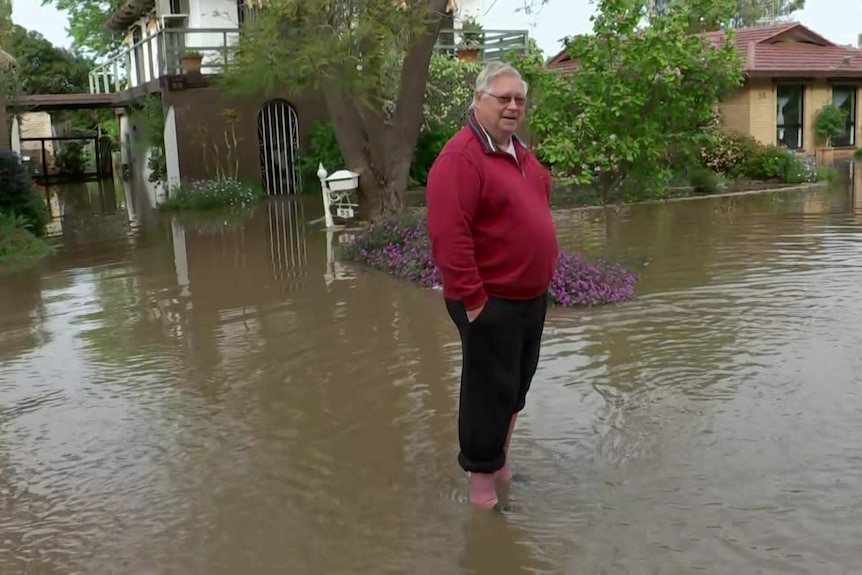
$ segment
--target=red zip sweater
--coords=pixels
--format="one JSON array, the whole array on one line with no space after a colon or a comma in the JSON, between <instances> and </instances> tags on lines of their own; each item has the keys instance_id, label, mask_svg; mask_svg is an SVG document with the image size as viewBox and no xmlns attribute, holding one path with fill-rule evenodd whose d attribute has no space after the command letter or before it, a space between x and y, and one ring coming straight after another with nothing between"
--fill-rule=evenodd
<instances>
[{"instance_id":1,"label":"red zip sweater","mask_svg":"<svg viewBox=\"0 0 862 575\"><path fill-rule=\"evenodd\" d=\"M463 301L469 311L484 305L489 295L518 301L538 297L548 288L556 266L558 245L550 208L550 175L518 137L513 138L517 160L504 149L499 149L471 114L469 122L446 143L430 169L426 186L427 222L432 248L432 257L442 275L444 298Z\"/></svg>"}]
</instances>

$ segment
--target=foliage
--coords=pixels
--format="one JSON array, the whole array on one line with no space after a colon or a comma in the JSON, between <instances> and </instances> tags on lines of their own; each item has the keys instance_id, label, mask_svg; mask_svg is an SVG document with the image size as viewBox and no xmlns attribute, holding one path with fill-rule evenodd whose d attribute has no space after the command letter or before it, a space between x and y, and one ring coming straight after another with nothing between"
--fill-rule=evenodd
<instances>
[{"instance_id":1,"label":"foliage","mask_svg":"<svg viewBox=\"0 0 862 575\"><path fill-rule=\"evenodd\" d=\"M246 23L226 79L228 86L245 91L273 91L287 85L301 93L320 92L326 104L346 167L360 174L360 209L369 219L401 211L408 180L410 157L422 123L422 97L430 58L447 0L407 1L394 10L392 0L269 0L264 15Z\"/></svg>"},{"instance_id":2,"label":"foliage","mask_svg":"<svg viewBox=\"0 0 862 575\"><path fill-rule=\"evenodd\" d=\"M389 273L396 277L416 282L425 287L437 287L442 285L442 278L431 258L430 239L427 233L424 219L413 216L398 218L386 218L372 225L344 246L343 253L346 258Z\"/></svg>"},{"instance_id":3,"label":"foliage","mask_svg":"<svg viewBox=\"0 0 862 575\"><path fill-rule=\"evenodd\" d=\"M113 12L123 4L124 0L42 0L42 5L49 5L68 15L68 32L72 40L73 49L98 57L106 55L118 48L122 35L105 29L105 24Z\"/></svg>"},{"instance_id":4,"label":"foliage","mask_svg":"<svg viewBox=\"0 0 862 575\"><path fill-rule=\"evenodd\" d=\"M50 219L50 215L44 200L34 186L29 173L15 153L8 150L0 150L0 212L23 218L24 227L38 237L43 236L47 225Z\"/></svg>"},{"instance_id":5,"label":"foliage","mask_svg":"<svg viewBox=\"0 0 862 575\"><path fill-rule=\"evenodd\" d=\"M746 169L746 162L756 154L761 147L760 143L751 135L737 131L725 131L721 130L710 133L710 138L700 151L700 159L703 165L717 173L735 177L742 177Z\"/></svg>"},{"instance_id":6,"label":"foliage","mask_svg":"<svg viewBox=\"0 0 862 575\"><path fill-rule=\"evenodd\" d=\"M4 45L9 52L15 59L16 76L20 93L27 94L45 94L80 93L89 91L89 72L92 66L92 60L81 55L55 46L40 34L17 25L12 28L9 36ZM116 127L117 123L111 110L61 110L52 112L52 122L56 125L66 125L70 133L76 135L93 132L100 124L107 128Z\"/></svg>"},{"instance_id":7,"label":"foliage","mask_svg":"<svg viewBox=\"0 0 862 575\"><path fill-rule=\"evenodd\" d=\"M688 33L688 14L673 12L655 17L649 27L640 27L644 0L598 0L598 15L593 18L594 35L570 38L567 43L569 55L579 65L576 73L566 74L540 69L541 60L532 53L520 61L531 87L530 129L538 139L535 149L540 159L558 176L570 177L580 184L594 183L605 200L617 193L627 200L640 199L646 190L661 192L680 163L693 157L709 137L704 130L712 124L720 97L742 82L741 61L728 33L724 43L713 47L705 38ZM692 4L704 21L716 23L728 20L733 11L733 0L698 0Z\"/></svg>"},{"instance_id":8,"label":"foliage","mask_svg":"<svg viewBox=\"0 0 862 575\"><path fill-rule=\"evenodd\" d=\"M307 146L308 152L299 157L299 168L305 182L317 181L317 170L321 163L327 171L332 172L343 167L343 161L335 132L331 122L316 121L310 126Z\"/></svg>"},{"instance_id":9,"label":"foliage","mask_svg":"<svg viewBox=\"0 0 862 575\"><path fill-rule=\"evenodd\" d=\"M7 40L6 49L15 57L16 65L21 76L22 90L28 94L40 94L78 93L88 91L89 83L89 74L92 64L91 60L67 50L56 47L41 34L16 25Z\"/></svg>"},{"instance_id":10,"label":"foliage","mask_svg":"<svg viewBox=\"0 0 862 575\"><path fill-rule=\"evenodd\" d=\"M838 172L836 168L832 166L816 166L816 181L821 181L832 182L836 180L838 176Z\"/></svg>"},{"instance_id":11,"label":"foliage","mask_svg":"<svg viewBox=\"0 0 862 575\"><path fill-rule=\"evenodd\" d=\"M414 151L413 158L410 168L410 180L421 186L425 186L431 166L445 143L461 127L448 124L429 124L427 128L421 133Z\"/></svg>"},{"instance_id":12,"label":"foliage","mask_svg":"<svg viewBox=\"0 0 862 575\"><path fill-rule=\"evenodd\" d=\"M481 70L481 66L477 61L463 60L442 54L434 54L430 62L425 96L423 132L433 131L436 126L442 126L454 133L465 121L473 94L476 78Z\"/></svg>"},{"instance_id":13,"label":"foliage","mask_svg":"<svg viewBox=\"0 0 862 575\"><path fill-rule=\"evenodd\" d=\"M702 166L698 165L691 167L688 174L688 181L696 194L714 194L720 191L721 185L720 176L712 170Z\"/></svg>"},{"instance_id":14,"label":"foliage","mask_svg":"<svg viewBox=\"0 0 862 575\"><path fill-rule=\"evenodd\" d=\"M633 298L637 276L618 264L601 259L590 261L580 254L561 253L558 259L557 266L549 290L549 296L554 303L563 306L588 306L623 302Z\"/></svg>"},{"instance_id":15,"label":"foliage","mask_svg":"<svg viewBox=\"0 0 862 575\"><path fill-rule=\"evenodd\" d=\"M465 122L473 92L473 87L481 66L476 61L462 60L441 54L434 54L430 60L428 80L425 91L424 120L414 151L409 171L410 181L420 185L425 185L430 167L443 145ZM310 129L308 151L300 160L301 172L310 180L316 177L318 163L322 162L326 170L340 169L344 163L332 122L316 122Z\"/></svg>"},{"instance_id":16,"label":"foliage","mask_svg":"<svg viewBox=\"0 0 862 575\"><path fill-rule=\"evenodd\" d=\"M746 26L752 26L764 20L774 20L787 17L804 8L806 0L736 0L734 13L726 23L735 29ZM686 13L692 13L690 9L691 0L650 0L649 4L653 17L676 10ZM701 24L698 20L693 19L692 24Z\"/></svg>"},{"instance_id":17,"label":"foliage","mask_svg":"<svg viewBox=\"0 0 862 575\"><path fill-rule=\"evenodd\" d=\"M853 155L854 159L858 160L862 160L862 148L858 148L854 153Z\"/></svg>"},{"instance_id":18,"label":"foliage","mask_svg":"<svg viewBox=\"0 0 862 575\"><path fill-rule=\"evenodd\" d=\"M131 105L129 110L131 123L136 127L141 136L135 142L140 142L149 151L147 165L150 171L149 182L164 186L167 176L166 160L164 146L164 139L165 119L160 94L152 94L137 101Z\"/></svg>"},{"instance_id":19,"label":"foliage","mask_svg":"<svg viewBox=\"0 0 862 575\"><path fill-rule=\"evenodd\" d=\"M28 228L28 220L22 216L0 213L0 264L4 267L19 265L49 255L52 251L51 245L31 232Z\"/></svg>"},{"instance_id":20,"label":"foliage","mask_svg":"<svg viewBox=\"0 0 862 575\"><path fill-rule=\"evenodd\" d=\"M88 161L88 152L80 141L68 141L63 143L55 158L55 164L64 176L79 177L85 172Z\"/></svg>"},{"instance_id":21,"label":"foliage","mask_svg":"<svg viewBox=\"0 0 862 575\"><path fill-rule=\"evenodd\" d=\"M814 127L816 135L820 138L824 140L826 147L831 147L831 141L842 133L847 116L847 112L831 104L827 104L818 110L815 117Z\"/></svg>"},{"instance_id":22,"label":"foliage","mask_svg":"<svg viewBox=\"0 0 862 575\"><path fill-rule=\"evenodd\" d=\"M711 134L708 143L700 151L699 156L701 165L719 174L734 178L763 181L779 181L787 183L818 182L818 173L816 163L813 159L796 154L782 147L774 145L763 145L750 135L734 131L718 131Z\"/></svg>"},{"instance_id":23,"label":"foliage","mask_svg":"<svg viewBox=\"0 0 862 575\"><path fill-rule=\"evenodd\" d=\"M388 273L399 278L416 282L425 287L441 287L442 278L431 257L430 241L424 217L410 215L399 218L386 218L370 226L342 248L344 257L348 259ZM549 290L549 296L554 303L564 306L576 306L614 303L631 299L634 295L634 286L637 280L636 276L617 264L601 260L591 262L582 256L574 254L561 254Z\"/></svg>"},{"instance_id":24,"label":"foliage","mask_svg":"<svg viewBox=\"0 0 862 575\"><path fill-rule=\"evenodd\" d=\"M268 0L262 16L246 21L240 40L231 56L233 63L227 74L227 85L238 91L271 92L290 86L295 95L319 92L325 102L346 167L360 175L360 216L372 220L401 213L404 208L412 155L423 123L423 100L431 57L449 0L414 0L394 3L390 0Z\"/></svg>"},{"instance_id":25,"label":"foliage","mask_svg":"<svg viewBox=\"0 0 862 575\"><path fill-rule=\"evenodd\" d=\"M198 210L205 210L228 207L239 208L248 206L265 195L263 189L258 185L231 178L221 178L223 179L200 180L182 183L179 187L172 189L168 197L159 208L165 211Z\"/></svg>"}]
</instances>

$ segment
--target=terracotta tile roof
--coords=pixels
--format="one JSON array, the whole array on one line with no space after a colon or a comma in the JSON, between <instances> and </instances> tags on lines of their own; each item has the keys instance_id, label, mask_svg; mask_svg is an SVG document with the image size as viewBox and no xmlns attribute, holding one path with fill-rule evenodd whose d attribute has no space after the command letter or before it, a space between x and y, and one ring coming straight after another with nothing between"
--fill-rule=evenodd
<instances>
[{"instance_id":1,"label":"terracotta tile roof","mask_svg":"<svg viewBox=\"0 0 862 575\"><path fill-rule=\"evenodd\" d=\"M862 78L862 50L853 47L837 45L795 21L781 24L740 29L734 34L733 44L740 52L744 62L744 71L750 76L857 76ZM716 45L724 40L724 32L712 32L704 35Z\"/></svg>"},{"instance_id":2,"label":"terracotta tile roof","mask_svg":"<svg viewBox=\"0 0 862 575\"><path fill-rule=\"evenodd\" d=\"M736 29L733 39L734 46L739 50L744 62L744 72L749 76L772 77L776 76L799 77L824 76L837 77L857 77L862 79L862 50L854 47L837 45L797 22L787 22L778 24ZM577 68L577 62L570 59L564 50L548 60L547 66L562 72L571 72ZM725 32L706 32L703 36L716 46L724 42Z\"/></svg>"}]
</instances>

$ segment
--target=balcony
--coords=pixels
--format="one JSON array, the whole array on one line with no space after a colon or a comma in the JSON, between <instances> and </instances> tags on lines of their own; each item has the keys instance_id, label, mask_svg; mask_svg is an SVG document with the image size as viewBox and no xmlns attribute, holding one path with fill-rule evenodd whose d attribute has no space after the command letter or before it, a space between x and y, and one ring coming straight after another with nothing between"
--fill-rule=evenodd
<instances>
[{"instance_id":1,"label":"balcony","mask_svg":"<svg viewBox=\"0 0 862 575\"><path fill-rule=\"evenodd\" d=\"M192 28L166 27L127 47L109 60L91 71L89 81L91 94L116 93L135 88L144 88L164 77L184 74L180 61L183 54L193 50L203 55L201 73L205 75L219 74L229 62L229 53L239 40L240 28ZM500 60L508 51L522 52L527 49L529 35L527 31L515 30L484 30L481 34L481 39L475 46L477 59L481 61ZM455 56L462 47L458 31L446 30L441 32L435 50Z\"/></svg>"},{"instance_id":2,"label":"balcony","mask_svg":"<svg viewBox=\"0 0 862 575\"><path fill-rule=\"evenodd\" d=\"M163 77L183 74L180 57L189 51L197 52L203 55L201 74L219 74L228 60L228 54L239 38L239 28L164 28L129 46L114 56L107 62L93 69L89 78L90 92L95 94L113 93L144 86Z\"/></svg>"},{"instance_id":3,"label":"balcony","mask_svg":"<svg viewBox=\"0 0 862 575\"><path fill-rule=\"evenodd\" d=\"M504 55L511 52L523 54L528 49L529 32L524 30L483 30L477 34L479 38L471 47L475 47L478 61L492 61L502 59ZM461 37L462 33L458 30L446 29L440 31L435 48L438 52L455 55L464 49L465 45Z\"/></svg>"}]
</instances>

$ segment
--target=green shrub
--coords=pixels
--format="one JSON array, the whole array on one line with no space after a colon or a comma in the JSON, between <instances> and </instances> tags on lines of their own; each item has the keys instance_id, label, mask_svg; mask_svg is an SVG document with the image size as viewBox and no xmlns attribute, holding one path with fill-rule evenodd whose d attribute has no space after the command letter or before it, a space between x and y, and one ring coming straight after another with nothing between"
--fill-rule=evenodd
<instances>
[{"instance_id":1,"label":"green shrub","mask_svg":"<svg viewBox=\"0 0 862 575\"><path fill-rule=\"evenodd\" d=\"M720 131L712 135L711 144L701 149L701 161L703 166L719 174L724 174L734 177L744 176L746 162L755 155L761 146L757 140L750 135L739 132L726 132Z\"/></svg>"},{"instance_id":2,"label":"green shrub","mask_svg":"<svg viewBox=\"0 0 862 575\"><path fill-rule=\"evenodd\" d=\"M316 182L318 167L321 162L327 171L331 172L344 168L344 163L332 123L328 121L320 121L313 123L309 131L308 152L299 158L299 166L304 182Z\"/></svg>"},{"instance_id":3,"label":"green shrub","mask_svg":"<svg viewBox=\"0 0 862 575\"><path fill-rule=\"evenodd\" d=\"M434 161L445 143L460 128L441 124L429 124L428 129L420 134L414 154L410 170L410 176L412 180L422 186L426 185L428 173Z\"/></svg>"},{"instance_id":4,"label":"green shrub","mask_svg":"<svg viewBox=\"0 0 862 575\"><path fill-rule=\"evenodd\" d=\"M831 146L832 140L841 134L848 113L832 104L826 104L816 113L814 126L816 135L821 139L826 146Z\"/></svg>"},{"instance_id":5,"label":"green shrub","mask_svg":"<svg viewBox=\"0 0 862 575\"><path fill-rule=\"evenodd\" d=\"M28 228L28 221L22 216L0 213L0 263L4 266L26 262L43 257L51 252L51 248L49 244L32 233Z\"/></svg>"},{"instance_id":6,"label":"green shrub","mask_svg":"<svg viewBox=\"0 0 862 575\"><path fill-rule=\"evenodd\" d=\"M856 149L853 155L854 159L861 160L862 160L862 148L857 148L859 149Z\"/></svg>"},{"instance_id":7,"label":"green shrub","mask_svg":"<svg viewBox=\"0 0 862 575\"><path fill-rule=\"evenodd\" d=\"M264 190L258 185L247 183L243 181L229 178L202 180L183 183L178 187L171 191L168 198L159 208L165 211L200 210L228 207L240 207L247 206L265 195Z\"/></svg>"},{"instance_id":8,"label":"green shrub","mask_svg":"<svg viewBox=\"0 0 862 575\"><path fill-rule=\"evenodd\" d=\"M707 168L700 166L693 166L688 173L688 181L696 194L714 194L720 192L721 182L720 177L713 171Z\"/></svg>"},{"instance_id":9,"label":"green shrub","mask_svg":"<svg viewBox=\"0 0 862 575\"><path fill-rule=\"evenodd\" d=\"M20 161L19 157L12 151L0 151L0 213L22 217L25 228L38 237L44 236L47 224L50 220L50 214L46 204L40 193L35 187L27 170Z\"/></svg>"},{"instance_id":10,"label":"green shrub","mask_svg":"<svg viewBox=\"0 0 862 575\"><path fill-rule=\"evenodd\" d=\"M827 166L818 166L816 169L816 177L817 181L822 181L833 182L837 177L838 173L835 167Z\"/></svg>"},{"instance_id":11,"label":"green shrub","mask_svg":"<svg viewBox=\"0 0 862 575\"><path fill-rule=\"evenodd\" d=\"M788 153L784 148L774 145L761 146L744 161L742 167L742 175L747 178L753 180L761 180L765 181L778 179L782 179L788 168Z\"/></svg>"},{"instance_id":12,"label":"green shrub","mask_svg":"<svg viewBox=\"0 0 862 575\"><path fill-rule=\"evenodd\" d=\"M305 181L317 181L318 164L322 163L325 169L330 172L344 168L344 163L333 127L331 122L317 122L310 129L308 152L300 158L300 169ZM410 169L410 177L413 182L424 186L427 180L427 175L434 160L444 144L461 126L429 122L420 134L418 139Z\"/></svg>"}]
</instances>

